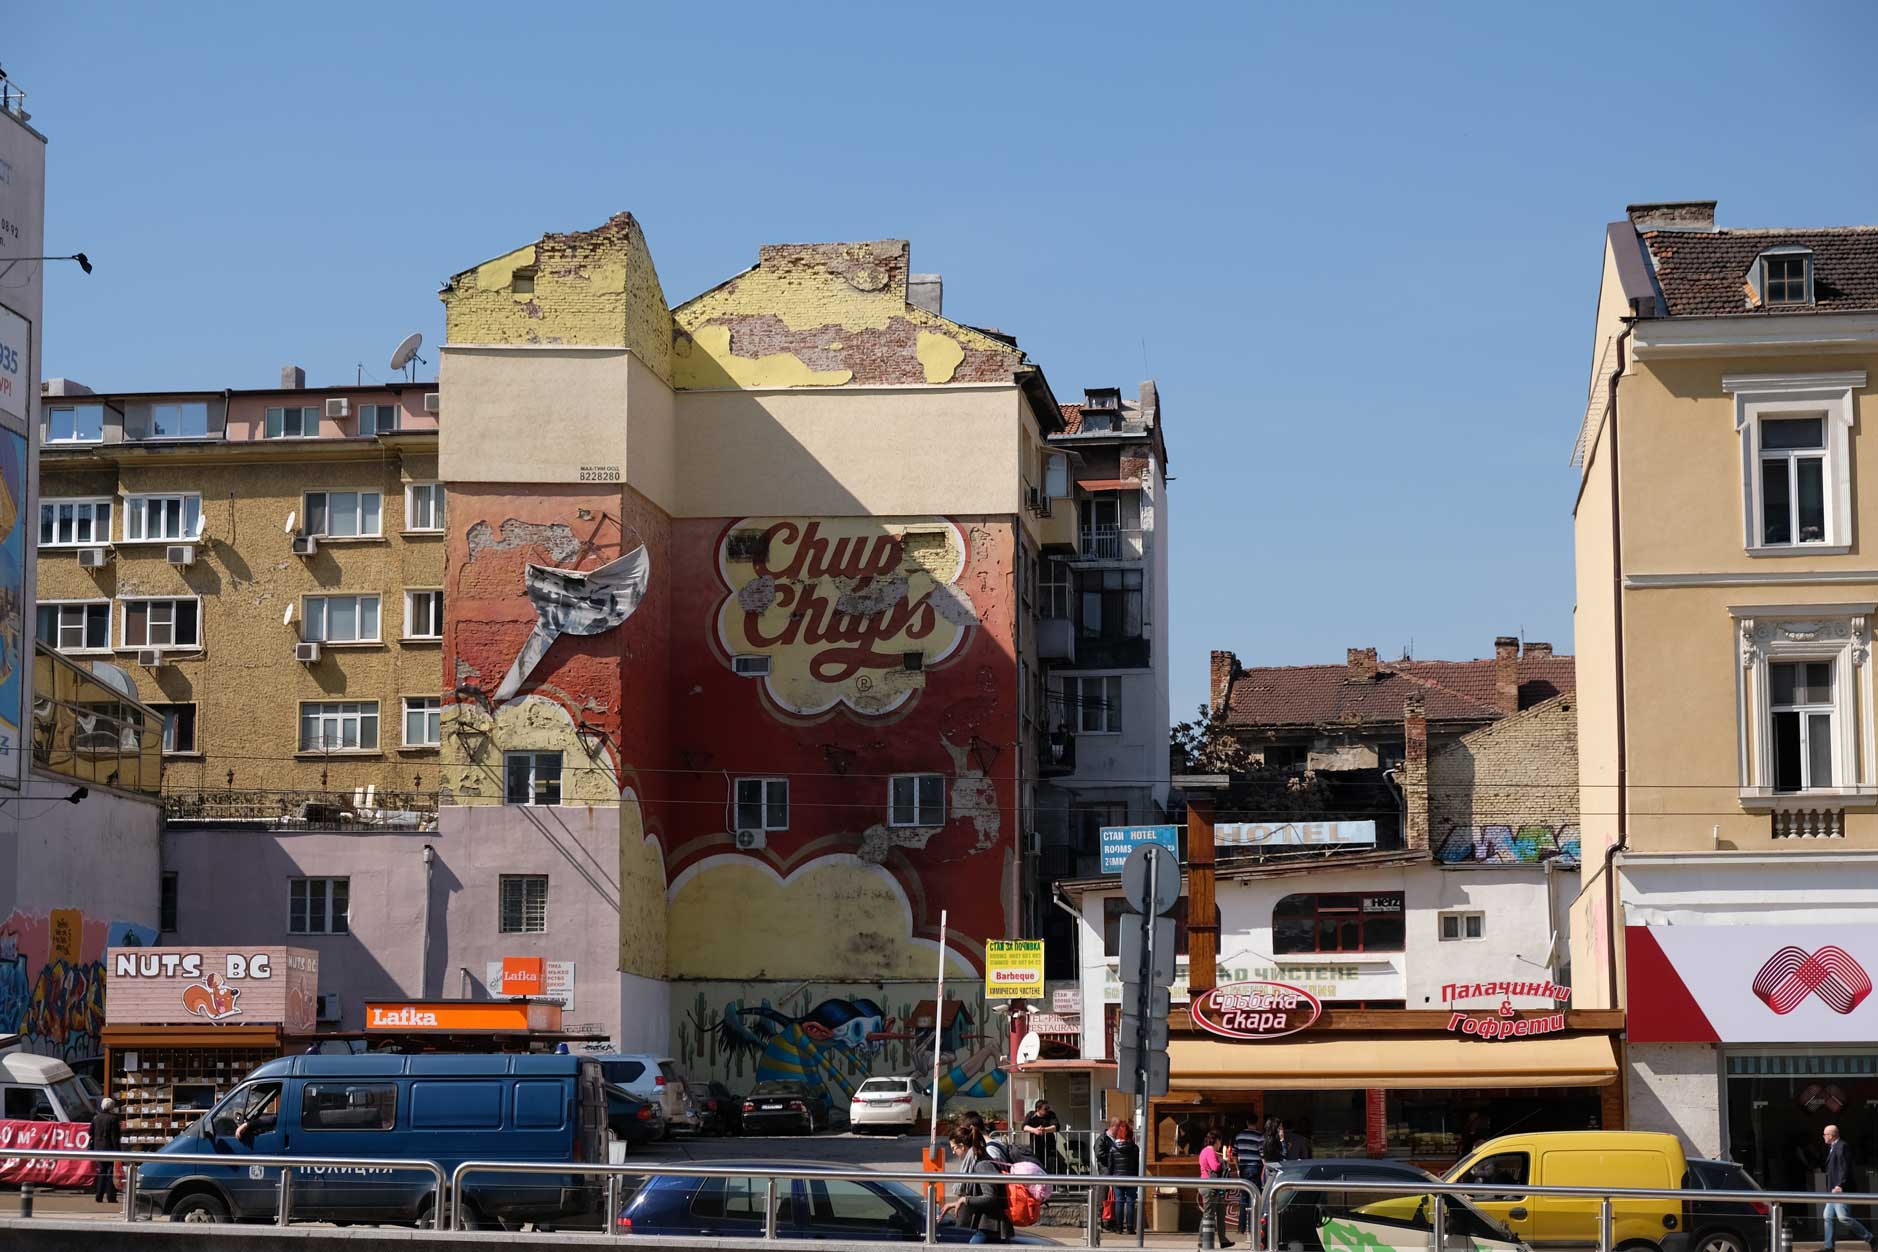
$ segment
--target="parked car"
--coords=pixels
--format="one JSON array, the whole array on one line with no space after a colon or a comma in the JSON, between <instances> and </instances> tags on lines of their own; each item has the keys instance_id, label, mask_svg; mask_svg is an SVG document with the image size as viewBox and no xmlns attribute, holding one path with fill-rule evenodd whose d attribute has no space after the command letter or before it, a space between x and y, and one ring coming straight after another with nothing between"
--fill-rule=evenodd
<instances>
[{"instance_id":1,"label":"parked car","mask_svg":"<svg viewBox=\"0 0 1878 1252\"><path fill-rule=\"evenodd\" d=\"M1385 1198L1372 1194L1313 1189L1279 1193L1266 1219L1269 1235L1267 1246L1279 1252L1323 1252L1320 1231L1326 1219L1349 1217L1353 1211ZM1318 1158L1272 1163L1270 1180L1402 1182L1408 1187L1436 1180L1434 1175L1405 1161L1362 1158ZM1413 1216L1413 1209L1390 1210L1403 1217Z\"/></svg>"},{"instance_id":2,"label":"parked car","mask_svg":"<svg viewBox=\"0 0 1878 1252\"><path fill-rule=\"evenodd\" d=\"M607 1104L600 1068L590 1057L539 1054L374 1054L346 1056L298 1055L265 1063L161 1152L225 1157L227 1164L149 1163L138 1171L139 1209L180 1222L270 1221L276 1214L279 1168L248 1165L251 1155L433 1160L447 1172L466 1160L522 1160L567 1164L607 1160ZM570 1173L479 1173L466 1179L459 1197L468 1224L481 1228L605 1223L604 1185L598 1175ZM336 1167L297 1170L292 1191L294 1215L308 1221L422 1223L433 1212L435 1184L428 1172Z\"/></svg>"},{"instance_id":3,"label":"parked car","mask_svg":"<svg viewBox=\"0 0 1878 1252\"><path fill-rule=\"evenodd\" d=\"M777 1231L779 1238L921 1241L924 1234L924 1213L919 1193L893 1181L797 1180L777 1179ZM707 1236L761 1240L767 1181L763 1178L691 1178L653 1176L626 1203L617 1221L624 1233L669 1236ZM937 1227L940 1242L968 1243L975 1231L947 1222ZM736 1167L822 1167L822 1162L724 1162L714 1164ZM1019 1234L1012 1243L1045 1246L1053 1241Z\"/></svg>"},{"instance_id":4,"label":"parked car","mask_svg":"<svg viewBox=\"0 0 1878 1252\"><path fill-rule=\"evenodd\" d=\"M0 1120L61 1122L88 1124L96 1110L92 1090L66 1063L55 1058L15 1051L0 1054Z\"/></svg>"},{"instance_id":5,"label":"parked car","mask_svg":"<svg viewBox=\"0 0 1878 1252\"><path fill-rule=\"evenodd\" d=\"M646 1054L605 1054L595 1058L599 1063L606 1082L624 1088L638 1098L659 1102L663 1112L667 1133L674 1128L697 1129L696 1121L691 1109L686 1083L673 1058Z\"/></svg>"},{"instance_id":6,"label":"parked car","mask_svg":"<svg viewBox=\"0 0 1878 1252\"><path fill-rule=\"evenodd\" d=\"M712 1080L705 1084L690 1084L692 1108L701 1133L730 1135L740 1133L744 1098L732 1092L721 1082Z\"/></svg>"},{"instance_id":7,"label":"parked car","mask_svg":"<svg viewBox=\"0 0 1878 1252\"><path fill-rule=\"evenodd\" d=\"M1769 1204L1759 1201L1699 1200L1691 1193L1684 1201L1684 1229L1690 1233L1690 1252L1765 1252L1769 1245ZM1756 1191L1762 1189L1744 1167L1734 1162L1702 1159L1688 1159L1688 1174L1683 1183L1685 1191Z\"/></svg>"},{"instance_id":8,"label":"parked car","mask_svg":"<svg viewBox=\"0 0 1878 1252\"><path fill-rule=\"evenodd\" d=\"M793 1081L764 1081L755 1086L741 1107L742 1126L747 1133L799 1132L812 1134L826 1127L830 1120L830 1103L824 1089Z\"/></svg>"},{"instance_id":9,"label":"parked car","mask_svg":"<svg viewBox=\"0 0 1878 1252\"><path fill-rule=\"evenodd\" d=\"M625 1089L611 1084L605 1084L608 1108L608 1126L615 1137L632 1145L649 1144L665 1137L667 1130L662 1108L658 1102L640 1099Z\"/></svg>"},{"instance_id":10,"label":"parked car","mask_svg":"<svg viewBox=\"0 0 1878 1252\"><path fill-rule=\"evenodd\" d=\"M909 1129L919 1122L921 1103L914 1079L907 1077L875 1077L865 1080L852 1097L849 1110L849 1124L856 1132L879 1127Z\"/></svg>"}]
</instances>

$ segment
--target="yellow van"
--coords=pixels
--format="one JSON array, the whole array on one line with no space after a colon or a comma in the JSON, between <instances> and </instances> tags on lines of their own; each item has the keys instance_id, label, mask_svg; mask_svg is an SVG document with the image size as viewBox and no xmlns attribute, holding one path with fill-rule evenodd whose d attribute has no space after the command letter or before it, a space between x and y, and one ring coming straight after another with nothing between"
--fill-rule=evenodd
<instances>
[{"instance_id":1,"label":"yellow van","mask_svg":"<svg viewBox=\"0 0 1878 1252\"><path fill-rule=\"evenodd\" d=\"M1597 1197L1526 1196L1518 1192L1519 1185L1681 1189L1687 1170L1683 1146L1675 1134L1630 1131L1582 1131L1509 1135L1482 1144L1448 1172L1446 1182L1507 1185L1507 1192L1473 1197L1475 1204L1532 1247L1598 1244L1599 1205ZM1686 1239L1681 1198L1613 1199L1613 1249L1656 1249L1679 1252Z\"/></svg>"}]
</instances>

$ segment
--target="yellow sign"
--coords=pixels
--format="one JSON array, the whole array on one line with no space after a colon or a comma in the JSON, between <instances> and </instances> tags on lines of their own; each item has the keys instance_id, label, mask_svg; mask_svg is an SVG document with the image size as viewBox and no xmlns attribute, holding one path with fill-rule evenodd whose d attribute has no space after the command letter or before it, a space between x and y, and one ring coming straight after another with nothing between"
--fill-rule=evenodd
<instances>
[{"instance_id":1,"label":"yellow sign","mask_svg":"<svg viewBox=\"0 0 1878 1252\"><path fill-rule=\"evenodd\" d=\"M80 909L52 909L50 913L48 960L78 964L81 955L83 928L83 915Z\"/></svg>"},{"instance_id":2,"label":"yellow sign","mask_svg":"<svg viewBox=\"0 0 1878 1252\"><path fill-rule=\"evenodd\" d=\"M988 940L986 944L985 991L987 999L1041 999L1044 995L1044 945L1042 940Z\"/></svg>"}]
</instances>

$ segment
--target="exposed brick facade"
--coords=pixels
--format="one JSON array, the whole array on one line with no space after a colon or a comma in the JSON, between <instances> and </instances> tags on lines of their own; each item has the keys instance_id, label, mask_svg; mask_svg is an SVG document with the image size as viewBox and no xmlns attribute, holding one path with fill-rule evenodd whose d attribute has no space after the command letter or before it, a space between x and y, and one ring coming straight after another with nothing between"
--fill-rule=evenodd
<instances>
[{"instance_id":1,"label":"exposed brick facade","mask_svg":"<svg viewBox=\"0 0 1878 1252\"><path fill-rule=\"evenodd\" d=\"M1579 811L1576 697L1567 693L1435 748L1428 758L1428 826L1435 856L1441 861L1498 860L1538 861L1562 854L1576 857L1579 843Z\"/></svg>"}]
</instances>

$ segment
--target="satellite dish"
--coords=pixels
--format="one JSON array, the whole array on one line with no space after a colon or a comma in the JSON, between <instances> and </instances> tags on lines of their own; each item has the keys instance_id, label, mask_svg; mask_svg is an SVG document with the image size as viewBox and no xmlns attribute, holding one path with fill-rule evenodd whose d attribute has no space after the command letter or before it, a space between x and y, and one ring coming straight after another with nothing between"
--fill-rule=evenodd
<instances>
[{"instance_id":1,"label":"satellite dish","mask_svg":"<svg viewBox=\"0 0 1878 1252\"><path fill-rule=\"evenodd\" d=\"M297 511L290 510L285 522L284 529L284 533L291 535L294 533L297 516Z\"/></svg>"},{"instance_id":2,"label":"satellite dish","mask_svg":"<svg viewBox=\"0 0 1878 1252\"><path fill-rule=\"evenodd\" d=\"M290 625L292 620L293 610L293 603L290 601L285 605L282 620L284 625Z\"/></svg>"},{"instance_id":3,"label":"satellite dish","mask_svg":"<svg viewBox=\"0 0 1878 1252\"><path fill-rule=\"evenodd\" d=\"M1040 1056L1042 1041L1040 1036L1034 1032L1028 1032L1023 1038L1018 1045L1015 1056L1016 1064L1027 1064L1037 1061Z\"/></svg>"},{"instance_id":4,"label":"satellite dish","mask_svg":"<svg viewBox=\"0 0 1878 1252\"><path fill-rule=\"evenodd\" d=\"M395 350L390 361L390 369L394 371L407 370L413 361L423 361L418 355L418 350L422 343L422 334L414 332L406 337Z\"/></svg>"}]
</instances>

